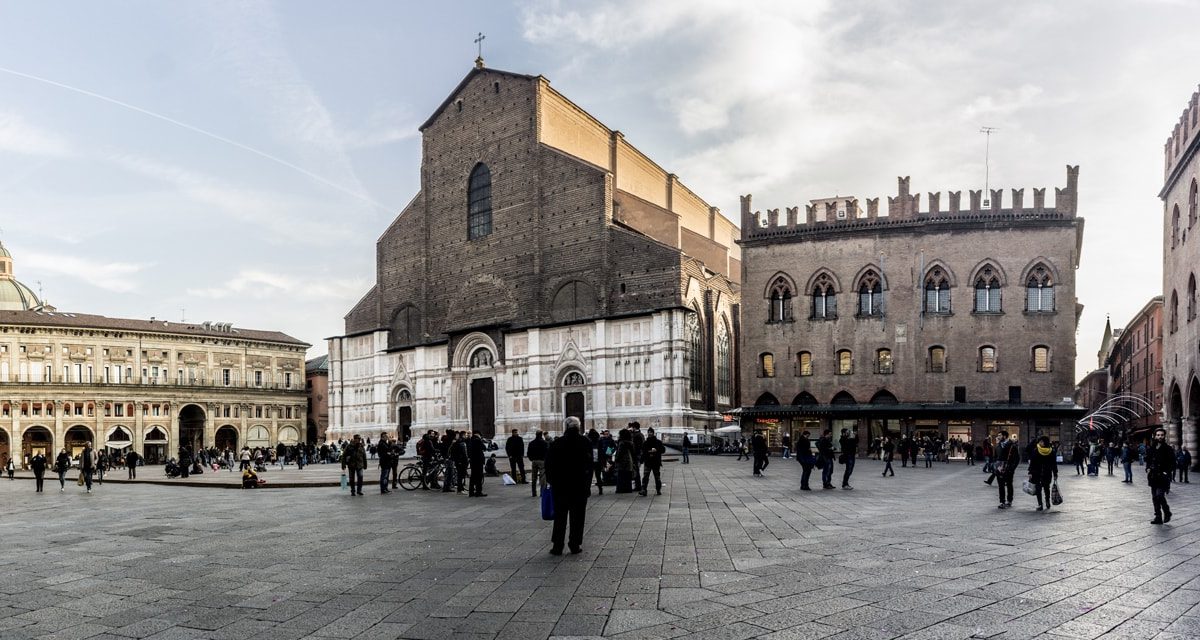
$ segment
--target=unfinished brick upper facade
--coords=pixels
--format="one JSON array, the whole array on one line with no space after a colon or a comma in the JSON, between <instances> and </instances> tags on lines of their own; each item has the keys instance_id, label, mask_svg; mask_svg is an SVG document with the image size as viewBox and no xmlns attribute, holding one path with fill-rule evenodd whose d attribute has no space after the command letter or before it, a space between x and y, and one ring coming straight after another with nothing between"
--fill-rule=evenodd
<instances>
[{"instance_id":1,"label":"unfinished brick upper facade","mask_svg":"<svg viewBox=\"0 0 1200 640\"><path fill-rule=\"evenodd\" d=\"M331 432L391 430L402 423L462 428L492 419L496 430L516 424L556 429L569 403L564 381L583 381L585 424L606 426L634 419L662 426L688 426L718 419L720 409L735 406L732 387L721 393L719 369L719 334L736 335L737 281L741 274L736 227L669 174L552 88L546 79L478 67L470 72L423 126L421 190L378 240L376 284L346 317L346 336L330 340ZM692 393L691 353L684 343L684 322L691 311L699 314L703 346L699 351L700 394ZM481 418L478 409L481 376L495 381L495 412ZM371 345L358 345L352 357L347 340L370 337ZM620 321L638 325L636 342ZM490 353L490 360L472 355L481 347ZM471 233L471 220L487 223ZM564 334L547 340L546 330ZM724 360L732 369L732 347ZM406 405L410 414L396 418Z\"/></svg>"}]
</instances>

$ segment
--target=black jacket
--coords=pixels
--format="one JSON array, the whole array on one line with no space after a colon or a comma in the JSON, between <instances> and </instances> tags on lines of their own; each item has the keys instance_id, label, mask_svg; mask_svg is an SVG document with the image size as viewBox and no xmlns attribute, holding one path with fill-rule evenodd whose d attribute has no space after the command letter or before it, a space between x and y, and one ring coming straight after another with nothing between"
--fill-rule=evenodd
<instances>
[{"instance_id":1,"label":"black jacket","mask_svg":"<svg viewBox=\"0 0 1200 640\"><path fill-rule=\"evenodd\" d=\"M527 453L528 458L532 461L545 459L547 454L548 446L544 438L537 437L529 443Z\"/></svg>"},{"instance_id":2,"label":"black jacket","mask_svg":"<svg viewBox=\"0 0 1200 640\"><path fill-rule=\"evenodd\" d=\"M1154 488L1166 488L1170 485L1176 466L1176 457L1173 448L1164 441L1152 443L1149 448L1146 455L1146 471L1149 485Z\"/></svg>"},{"instance_id":3,"label":"black jacket","mask_svg":"<svg viewBox=\"0 0 1200 640\"><path fill-rule=\"evenodd\" d=\"M818 454L823 457L829 460L834 458L832 440L831 436L823 436L817 440L817 444Z\"/></svg>"},{"instance_id":4,"label":"black jacket","mask_svg":"<svg viewBox=\"0 0 1200 640\"><path fill-rule=\"evenodd\" d=\"M546 479L553 488L553 494L556 502L567 500L586 500L589 495L592 478L592 448L589 440L573 429L549 445L545 465Z\"/></svg>"},{"instance_id":5,"label":"black jacket","mask_svg":"<svg viewBox=\"0 0 1200 640\"><path fill-rule=\"evenodd\" d=\"M752 437L751 446L754 455L759 456L765 456L767 453L767 448L766 439L760 434L756 434Z\"/></svg>"},{"instance_id":6,"label":"black jacket","mask_svg":"<svg viewBox=\"0 0 1200 640\"><path fill-rule=\"evenodd\" d=\"M482 438L476 434L470 438L467 445L468 461L474 465L482 465L485 460L485 447Z\"/></svg>"},{"instance_id":7,"label":"black jacket","mask_svg":"<svg viewBox=\"0 0 1200 640\"><path fill-rule=\"evenodd\" d=\"M1020 449L1018 445L1009 440L1007 440L999 445L996 455L996 462L1005 464L1005 474L1013 474L1021 461Z\"/></svg>"},{"instance_id":8,"label":"black jacket","mask_svg":"<svg viewBox=\"0 0 1200 640\"><path fill-rule=\"evenodd\" d=\"M643 446L642 454L643 458L643 464L650 469L661 468L662 462L662 456L665 452L665 447L661 441L654 435L646 436Z\"/></svg>"},{"instance_id":9,"label":"black jacket","mask_svg":"<svg viewBox=\"0 0 1200 640\"><path fill-rule=\"evenodd\" d=\"M1044 485L1049 483L1058 476L1058 470L1056 458L1056 452L1052 449L1048 455L1043 455L1039 453L1035 447L1032 455L1029 460L1029 475L1032 481L1038 484Z\"/></svg>"},{"instance_id":10,"label":"black jacket","mask_svg":"<svg viewBox=\"0 0 1200 640\"><path fill-rule=\"evenodd\" d=\"M511 458L523 458L525 453L524 439L517 435L513 435L506 440L505 449L507 455Z\"/></svg>"},{"instance_id":11,"label":"black jacket","mask_svg":"<svg viewBox=\"0 0 1200 640\"><path fill-rule=\"evenodd\" d=\"M799 436L796 441L796 453L798 458L802 458L813 455L812 452L811 440L808 438L803 436Z\"/></svg>"}]
</instances>

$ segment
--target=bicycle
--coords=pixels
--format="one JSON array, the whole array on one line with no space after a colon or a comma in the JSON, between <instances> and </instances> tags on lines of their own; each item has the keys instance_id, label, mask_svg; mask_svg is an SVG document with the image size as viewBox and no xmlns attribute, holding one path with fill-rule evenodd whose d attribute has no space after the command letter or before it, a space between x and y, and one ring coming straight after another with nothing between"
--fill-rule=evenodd
<instances>
[{"instance_id":1,"label":"bicycle","mask_svg":"<svg viewBox=\"0 0 1200 640\"><path fill-rule=\"evenodd\" d=\"M445 481L445 467L447 463L443 460L438 459L431 462L427 470L423 462L410 463L401 469L398 476L398 484L407 491L413 491L419 488L423 489L440 488Z\"/></svg>"}]
</instances>

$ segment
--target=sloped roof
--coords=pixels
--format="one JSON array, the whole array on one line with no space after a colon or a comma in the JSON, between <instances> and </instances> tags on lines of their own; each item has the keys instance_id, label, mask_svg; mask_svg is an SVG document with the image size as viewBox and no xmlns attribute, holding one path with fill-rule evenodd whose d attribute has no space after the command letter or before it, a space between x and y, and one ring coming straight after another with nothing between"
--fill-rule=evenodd
<instances>
[{"instance_id":1,"label":"sloped roof","mask_svg":"<svg viewBox=\"0 0 1200 640\"><path fill-rule=\"evenodd\" d=\"M213 337L262 341L308 347L312 345L280 332L230 327L227 332L191 323L177 323L160 320L150 320L113 318L97 315L54 311L7 311L0 311L0 325L6 325L131 331L162 334Z\"/></svg>"},{"instance_id":2,"label":"sloped roof","mask_svg":"<svg viewBox=\"0 0 1200 640\"><path fill-rule=\"evenodd\" d=\"M323 355L306 361L305 368L306 374L313 373L328 373L329 369L328 360L328 355Z\"/></svg>"}]
</instances>

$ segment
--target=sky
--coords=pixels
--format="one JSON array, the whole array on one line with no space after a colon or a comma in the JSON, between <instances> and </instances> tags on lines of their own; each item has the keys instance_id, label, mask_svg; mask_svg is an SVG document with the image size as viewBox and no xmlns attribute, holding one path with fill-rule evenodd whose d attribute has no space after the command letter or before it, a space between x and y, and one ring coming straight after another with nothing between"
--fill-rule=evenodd
<instances>
[{"instance_id":1,"label":"sky","mask_svg":"<svg viewBox=\"0 0 1200 640\"><path fill-rule=\"evenodd\" d=\"M62 310L132 318L230 322L241 327L282 331L313 344L309 358L326 352L325 339L344 331L343 317L374 282L374 242L419 189L420 126L472 67L480 31L488 67L547 77L554 87L613 129L738 223L739 195L753 194L755 209L782 208L833 195L894 196L897 176L910 176L916 193L983 188L986 126L992 127L989 160L991 188L1049 188L1065 186L1066 165L1080 165L1079 215L1087 220L1076 294L1085 307L1078 329L1077 379L1094 367L1106 316L1119 328L1162 288L1162 147L1200 79L1187 60L1198 59L1200 3L1164 0L961 1L691 0L549 0L337 3L306 0L47 2L0 0L0 238L14 255L16 276Z\"/></svg>"}]
</instances>

